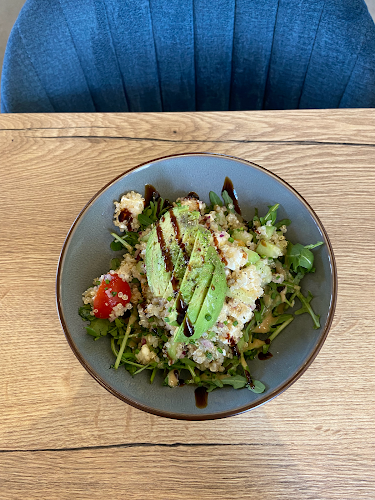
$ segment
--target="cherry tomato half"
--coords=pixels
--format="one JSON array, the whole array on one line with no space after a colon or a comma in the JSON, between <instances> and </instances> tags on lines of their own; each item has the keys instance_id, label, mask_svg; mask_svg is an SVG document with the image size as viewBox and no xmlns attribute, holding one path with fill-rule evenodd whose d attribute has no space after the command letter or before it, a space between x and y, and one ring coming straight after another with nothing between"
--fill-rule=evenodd
<instances>
[{"instance_id":1,"label":"cherry tomato half","mask_svg":"<svg viewBox=\"0 0 375 500\"><path fill-rule=\"evenodd\" d=\"M130 301L131 295L131 290L129 284L125 281L117 274L107 274L100 285L93 302L94 308L94 313L97 318L109 318L110 315L114 307L120 303L124 306Z\"/></svg>"}]
</instances>

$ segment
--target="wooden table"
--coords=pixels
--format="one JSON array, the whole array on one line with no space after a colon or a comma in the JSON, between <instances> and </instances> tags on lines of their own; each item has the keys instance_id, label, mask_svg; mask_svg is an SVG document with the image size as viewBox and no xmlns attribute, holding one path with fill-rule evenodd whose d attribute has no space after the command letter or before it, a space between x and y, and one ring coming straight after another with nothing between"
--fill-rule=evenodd
<instances>
[{"instance_id":1,"label":"wooden table","mask_svg":"<svg viewBox=\"0 0 375 500\"><path fill-rule=\"evenodd\" d=\"M264 500L317 499L375 499L375 412L374 267L375 218L374 201L375 177L375 110L297 111L224 113L0 115L0 209L1 213L0 274L0 499L9 499L199 499L260 499ZM107 182L129 168L153 158L176 153L201 151L224 153L254 161L282 177L301 193L320 217L332 241L338 267L339 293L334 324L320 353L306 373L282 395L256 410L229 419L203 422L174 421L140 412L113 397L88 375L70 350L60 325L55 306L55 275L59 254L70 225L90 197Z\"/></svg>"}]
</instances>

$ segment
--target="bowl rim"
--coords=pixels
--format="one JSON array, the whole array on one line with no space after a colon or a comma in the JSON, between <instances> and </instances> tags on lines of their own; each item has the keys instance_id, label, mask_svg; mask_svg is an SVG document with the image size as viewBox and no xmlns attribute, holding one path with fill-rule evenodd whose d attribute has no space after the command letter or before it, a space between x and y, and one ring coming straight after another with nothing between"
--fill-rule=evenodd
<instances>
[{"instance_id":1,"label":"bowl rim","mask_svg":"<svg viewBox=\"0 0 375 500\"><path fill-rule=\"evenodd\" d=\"M314 360L324 344L333 321L337 300L337 268L332 246L326 230L315 212L306 200L290 185L280 177L267 169L253 162L235 156L209 152L193 152L191 153L181 153L168 155L152 159L132 167L114 178L97 191L81 210L72 224L64 241L58 262L56 277L56 303L59 319L67 341L74 354L85 369L102 387L122 401L138 409L154 415L178 420L197 421L220 419L241 414L261 406L282 393L301 377ZM323 236L328 252L331 270L331 283L332 289L328 316L324 327L314 348L306 360L295 373L278 388L266 394L261 399L234 409L213 413L193 414L184 414L157 409L141 403L129 397L122 394L115 389L100 376L84 358L75 344L65 321L62 306L61 291L62 267L67 249L75 227L81 218L99 196L109 187L117 182L120 178L124 178L143 166L164 160L179 157L187 157L190 156L210 156L234 160L261 171L272 177L290 191L303 204L317 224Z\"/></svg>"}]
</instances>

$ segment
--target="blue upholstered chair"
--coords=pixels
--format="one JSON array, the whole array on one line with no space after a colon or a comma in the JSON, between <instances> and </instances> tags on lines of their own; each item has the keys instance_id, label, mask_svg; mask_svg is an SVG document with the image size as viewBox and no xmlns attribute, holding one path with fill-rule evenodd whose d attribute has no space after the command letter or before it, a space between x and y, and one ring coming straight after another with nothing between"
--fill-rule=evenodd
<instances>
[{"instance_id":1,"label":"blue upholstered chair","mask_svg":"<svg viewBox=\"0 0 375 500\"><path fill-rule=\"evenodd\" d=\"M2 78L2 112L180 111L361 107L373 107L375 103L375 26L362 0L27 0L12 31L5 54Z\"/></svg>"}]
</instances>

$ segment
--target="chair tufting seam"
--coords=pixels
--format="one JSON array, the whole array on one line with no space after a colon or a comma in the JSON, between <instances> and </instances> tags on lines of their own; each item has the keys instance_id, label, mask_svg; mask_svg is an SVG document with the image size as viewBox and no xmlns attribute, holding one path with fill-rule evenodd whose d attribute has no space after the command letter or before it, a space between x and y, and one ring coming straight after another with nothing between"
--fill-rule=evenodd
<instances>
[{"instance_id":1,"label":"chair tufting seam","mask_svg":"<svg viewBox=\"0 0 375 500\"><path fill-rule=\"evenodd\" d=\"M151 26L152 33L154 45L155 56L157 72L159 84L159 90L161 106L161 111L163 112L164 111L163 98L161 84L161 77L159 63L156 47L155 37L153 20L152 15L152 10L150 0L148 0L149 6L149 10Z\"/></svg>"},{"instance_id":2,"label":"chair tufting seam","mask_svg":"<svg viewBox=\"0 0 375 500\"><path fill-rule=\"evenodd\" d=\"M64 17L68 32L69 32L76 55L79 62L80 68L81 66L82 73L86 82L87 87L89 91L92 103L94 107L95 111L97 111L97 108L93 98L89 84L80 59L78 53L76 46L75 41L73 37L63 8L61 2L61 0L57 0L60 6L63 16Z\"/></svg>"},{"instance_id":3,"label":"chair tufting seam","mask_svg":"<svg viewBox=\"0 0 375 500\"><path fill-rule=\"evenodd\" d=\"M315 35L310 54L309 60L307 64L305 73L303 81L301 87L300 95L298 100L297 109L300 109L300 104L304 88L307 75L311 60L313 51L315 46L319 29L325 6L325 0L324 0L317 27Z\"/></svg>"},{"instance_id":4,"label":"chair tufting seam","mask_svg":"<svg viewBox=\"0 0 375 500\"><path fill-rule=\"evenodd\" d=\"M194 93L195 107L195 111L197 111L197 92L198 88L197 83L197 74L196 53L196 31L195 10L195 0L192 0L192 10L193 30L193 41L194 61L194 87L195 85Z\"/></svg>"},{"instance_id":5,"label":"chair tufting seam","mask_svg":"<svg viewBox=\"0 0 375 500\"><path fill-rule=\"evenodd\" d=\"M234 58L234 50L235 34L236 18L237 6L237 2L238 1L234 0L234 11L233 20L232 41L231 63L230 79L229 86L228 107L228 111L233 108L232 107L232 94L233 78L234 78L233 74L234 62L233 64Z\"/></svg>"},{"instance_id":6,"label":"chair tufting seam","mask_svg":"<svg viewBox=\"0 0 375 500\"><path fill-rule=\"evenodd\" d=\"M277 22L279 8L280 0L278 0L277 8L276 11L274 28L273 33L271 48L268 66L267 71L267 75L264 88L263 100L261 109L265 109L266 96L270 70L272 57L274 42L275 35Z\"/></svg>"},{"instance_id":7,"label":"chair tufting seam","mask_svg":"<svg viewBox=\"0 0 375 500\"><path fill-rule=\"evenodd\" d=\"M349 76L342 94L339 101L338 108L340 108L341 102L345 94L347 88L352 76L358 61L359 57L359 55L366 40L368 31L370 30L370 27L368 27L363 37L363 40L359 49L357 53L356 58Z\"/></svg>"},{"instance_id":8,"label":"chair tufting seam","mask_svg":"<svg viewBox=\"0 0 375 500\"><path fill-rule=\"evenodd\" d=\"M19 27L20 26L17 26L17 30L18 32L24 48L25 53L30 62L30 63L33 68L37 78L39 81L41 86L44 90L46 96L54 112L56 112L55 108L51 100L51 99L46 90L33 63L32 59L26 47L23 36Z\"/></svg>"},{"instance_id":9,"label":"chair tufting seam","mask_svg":"<svg viewBox=\"0 0 375 500\"><path fill-rule=\"evenodd\" d=\"M2 113L8 113L8 110L5 104L4 103L2 99L1 104L1 106L3 110Z\"/></svg>"},{"instance_id":10,"label":"chair tufting seam","mask_svg":"<svg viewBox=\"0 0 375 500\"><path fill-rule=\"evenodd\" d=\"M119 64L119 60L112 32L112 29L109 20L108 12L107 7L107 2L103 1L106 16L106 20L109 32L111 39L113 49L116 59L117 68L121 77L121 80L125 99L128 109L130 112L129 99L127 95L125 83L122 71Z\"/></svg>"}]
</instances>

